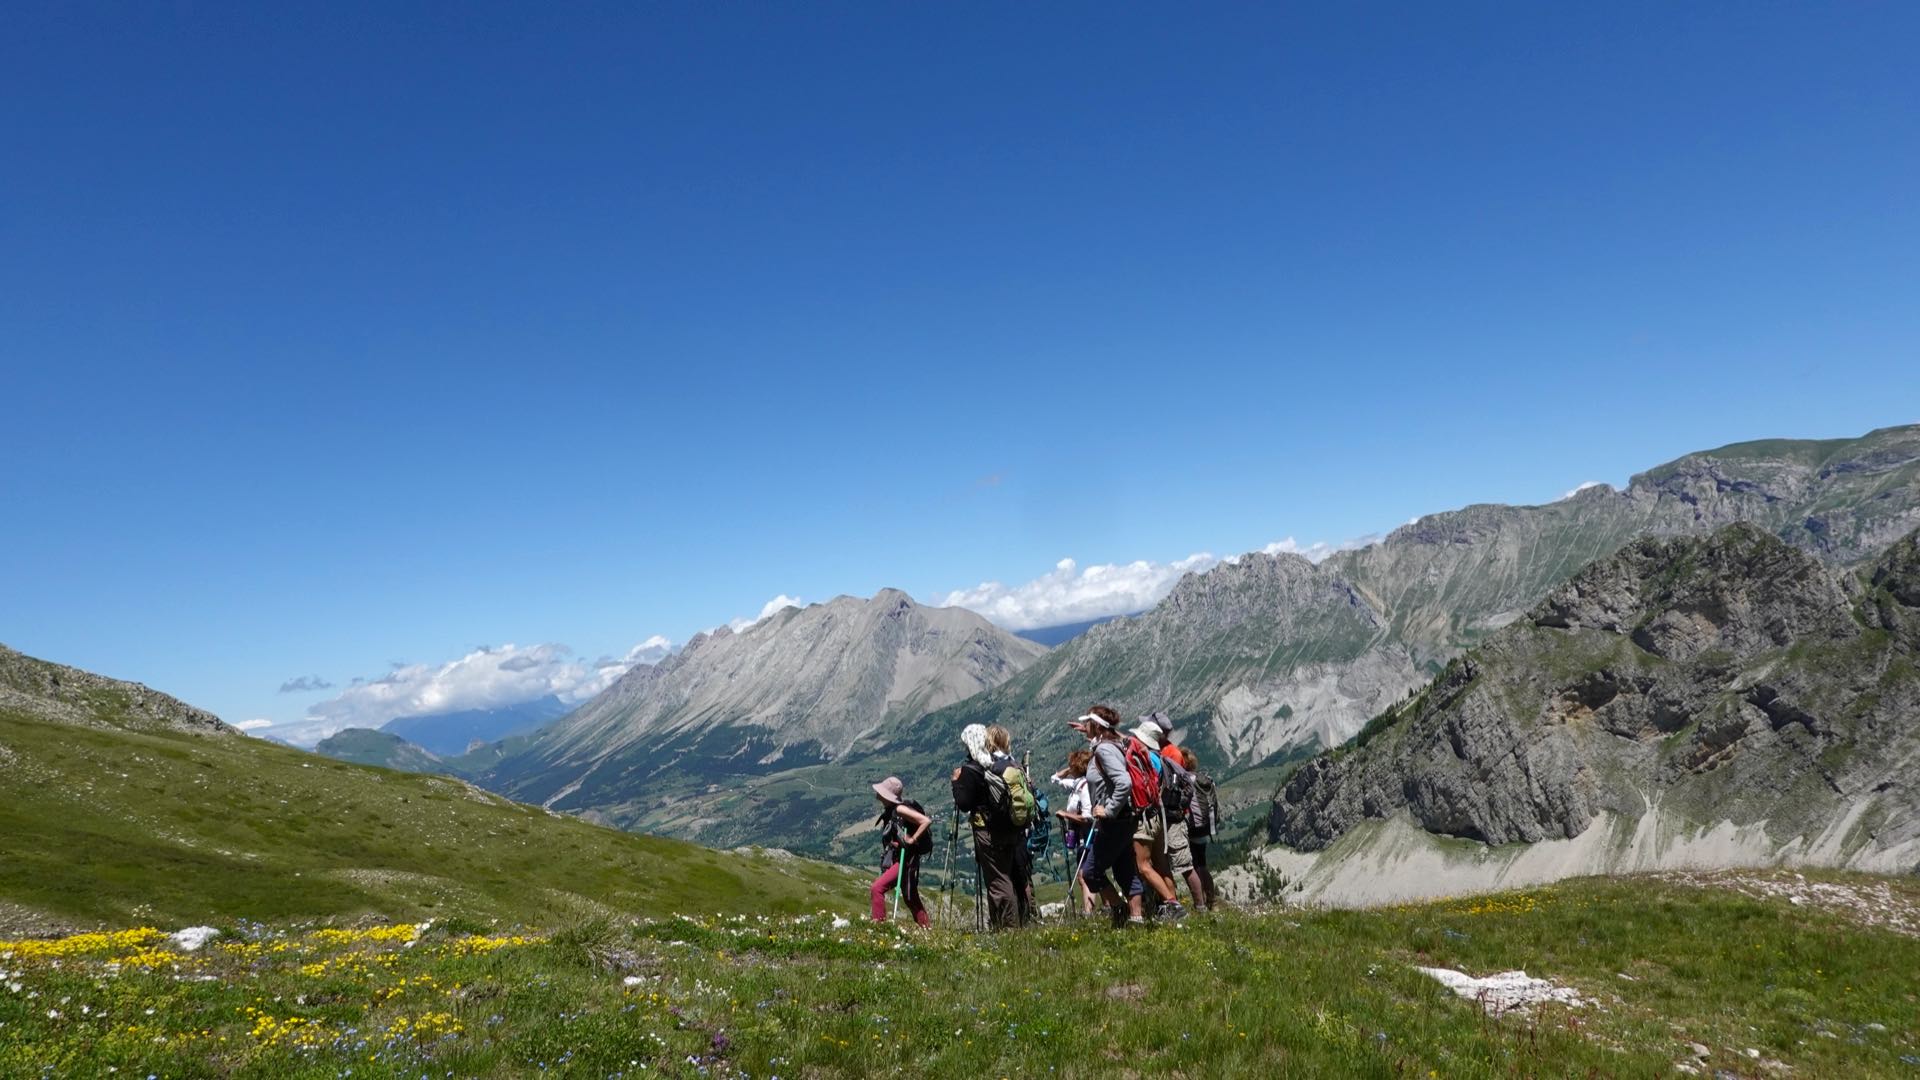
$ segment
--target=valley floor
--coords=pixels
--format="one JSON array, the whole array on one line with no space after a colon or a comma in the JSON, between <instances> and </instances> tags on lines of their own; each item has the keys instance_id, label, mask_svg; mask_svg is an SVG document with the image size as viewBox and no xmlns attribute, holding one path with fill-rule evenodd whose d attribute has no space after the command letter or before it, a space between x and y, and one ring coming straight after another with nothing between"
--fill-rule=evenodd
<instances>
[{"instance_id":1,"label":"valley floor","mask_svg":"<svg viewBox=\"0 0 1920 1080\"><path fill-rule=\"evenodd\" d=\"M1590 879L1516 893L1364 911L1282 911L1197 918L1182 927L1120 932L1081 921L999 936L876 925L838 916L724 916L516 929L463 921L342 927L230 923L204 948L186 953L154 928L0 943L0 1077L88 1077L899 1076L1543 1076L1920 1077L1920 881L1785 873ZM1492 1016L1418 969L1449 968L1477 977L1520 968L1578 1003L1544 1002Z\"/></svg>"}]
</instances>

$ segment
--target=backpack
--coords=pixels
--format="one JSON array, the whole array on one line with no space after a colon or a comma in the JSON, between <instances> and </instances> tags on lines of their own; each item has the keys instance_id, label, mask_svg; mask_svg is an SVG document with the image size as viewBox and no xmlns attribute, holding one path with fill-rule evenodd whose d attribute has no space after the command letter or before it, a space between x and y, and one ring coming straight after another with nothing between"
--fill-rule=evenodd
<instances>
[{"instance_id":1,"label":"backpack","mask_svg":"<svg viewBox=\"0 0 1920 1080\"><path fill-rule=\"evenodd\" d=\"M1217 792L1214 782L1205 773L1193 772L1192 777L1193 791L1186 817L1188 822L1190 836L1196 838L1210 836L1218 822L1218 807Z\"/></svg>"},{"instance_id":2,"label":"backpack","mask_svg":"<svg viewBox=\"0 0 1920 1080\"><path fill-rule=\"evenodd\" d=\"M1038 862L1043 861L1049 851L1052 834L1050 804L1048 797L1044 792L1034 792L1034 816L1027 830L1026 845L1031 861Z\"/></svg>"},{"instance_id":3,"label":"backpack","mask_svg":"<svg viewBox=\"0 0 1920 1080\"><path fill-rule=\"evenodd\" d=\"M1018 776L1018 769L1005 770L999 767L982 768L982 778L986 794L985 803L976 809L973 820L976 826L984 828L992 833L1000 835L1020 831L1014 820L1014 795L1009 782L1002 772L1010 771Z\"/></svg>"},{"instance_id":4,"label":"backpack","mask_svg":"<svg viewBox=\"0 0 1920 1080\"><path fill-rule=\"evenodd\" d=\"M1007 764L999 768L998 778L1004 785L1008 793L1008 818L1015 829L1023 830L1036 819L1036 800L1023 771L1017 765ZM994 776L994 770L989 769L986 774Z\"/></svg>"},{"instance_id":5,"label":"backpack","mask_svg":"<svg viewBox=\"0 0 1920 1080\"><path fill-rule=\"evenodd\" d=\"M1192 799L1190 775L1168 767L1165 757L1160 759L1161 804L1170 822L1183 819L1188 815Z\"/></svg>"},{"instance_id":6,"label":"backpack","mask_svg":"<svg viewBox=\"0 0 1920 1080\"><path fill-rule=\"evenodd\" d=\"M1129 737L1124 752L1129 778L1131 805L1136 814L1159 803L1161 798L1158 758L1139 739Z\"/></svg>"},{"instance_id":7,"label":"backpack","mask_svg":"<svg viewBox=\"0 0 1920 1080\"><path fill-rule=\"evenodd\" d=\"M885 825L882 836L884 846L890 847L901 842L907 833L896 810L890 808L882 814L881 822ZM933 849L933 830L930 825L906 852L914 856L926 856L931 854ZM916 801L908 799L901 804L923 814L925 809Z\"/></svg>"}]
</instances>

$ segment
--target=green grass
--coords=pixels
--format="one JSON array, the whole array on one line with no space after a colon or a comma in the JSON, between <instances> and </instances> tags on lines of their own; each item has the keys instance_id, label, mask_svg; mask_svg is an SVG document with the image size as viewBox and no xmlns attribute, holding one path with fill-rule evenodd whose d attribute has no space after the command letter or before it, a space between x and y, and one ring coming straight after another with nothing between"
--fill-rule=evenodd
<instances>
[{"instance_id":1,"label":"green grass","mask_svg":"<svg viewBox=\"0 0 1920 1080\"><path fill-rule=\"evenodd\" d=\"M1772 1060L1810 1077L1913 1076L1920 1068L1920 941L1727 890L1639 879L1580 881L1525 893L1365 912L1281 912L1196 919L1184 927L1117 932L1083 922L991 937L944 929L924 934L861 922L835 929L826 914L798 918L716 917L576 922L550 935L444 923L407 947L408 932L314 936L305 927L235 925L222 945L185 957L129 942L55 947L59 957L0 956L14 990L0 990L0 1074L323 1077L516 1076L1361 1076L1667 1076L1695 1041L1710 1048L1707 1075L1756 1076ZM1490 1019L1413 969L1422 964L1482 973L1515 968L1574 987L1594 1002ZM1920 896L1911 880L1893 885L1911 902Z\"/></svg>"},{"instance_id":2,"label":"green grass","mask_svg":"<svg viewBox=\"0 0 1920 1080\"><path fill-rule=\"evenodd\" d=\"M189 922L220 918L285 919L374 917L405 920L453 910L492 918L529 919L600 910L809 910L846 887L846 872L821 863L720 853L673 840L625 834L479 792L458 780L351 765L240 736L204 736L61 724L0 712L0 859L0 898L63 925Z\"/></svg>"}]
</instances>

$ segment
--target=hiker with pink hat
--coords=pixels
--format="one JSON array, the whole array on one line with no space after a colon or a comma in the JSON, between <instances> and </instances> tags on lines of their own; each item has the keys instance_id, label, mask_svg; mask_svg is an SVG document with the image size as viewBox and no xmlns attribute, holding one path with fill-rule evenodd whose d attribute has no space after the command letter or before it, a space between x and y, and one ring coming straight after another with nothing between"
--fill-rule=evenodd
<instances>
[{"instance_id":1,"label":"hiker with pink hat","mask_svg":"<svg viewBox=\"0 0 1920 1080\"><path fill-rule=\"evenodd\" d=\"M932 851L931 820L920 803L905 798L903 782L897 777L890 777L871 785L883 809L875 824L882 829L883 871L870 888L871 914L874 921L887 921L889 917L887 898L890 891L895 893L895 911L903 901L918 926L929 927L930 918L921 900L919 878L921 860Z\"/></svg>"}]
</instances>

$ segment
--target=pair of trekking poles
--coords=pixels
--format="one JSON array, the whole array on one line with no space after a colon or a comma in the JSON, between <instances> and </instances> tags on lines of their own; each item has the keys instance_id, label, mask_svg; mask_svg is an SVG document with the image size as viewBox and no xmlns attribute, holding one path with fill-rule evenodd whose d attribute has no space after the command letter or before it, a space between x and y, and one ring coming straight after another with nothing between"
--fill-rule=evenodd
<instances>
[{"instance_id":1,"label":"pair of trekking poles","mask_svg":"<svg viewBox=\"0 0 1920 1080\"><path fill-rule=\"evenodd\" d=\"M950 822L948 847L942 874L939 920L940 925L949 925L952 920L953 870L957 851L962 813L956 808ZM975 903L975 931L984 931L986 918L979 866L976 861L973 891ZM896 906L898 901L900 883L896 880Z\"/></svg>"},{"instance_id":2,"label":"pair of trekking poles","mask_svg":"<svg viewBox=\"0 0 1920 1080\"><path fill-rule=\"evenodd\" d=\"M1064 821L1061 825L1063 841L1057 849L1059 864L1066 881L1067 892L1064 898L1064 911L1071 913L1077 913L1074 891L1081 869L1080 862L1091 848L1092 836L1074 852L1070 852L1064 838L1066 829ZM953 869L957 851L962 814L957 808L950 822L948 848L942 875L942 892L940 910L940 920L943 925L950 923L952 914ZM976 861L973 888L976 932L985 932L987 916L979 866ZM896 907L899 884L896 880Z\"/></svg>"}]
</instances>

